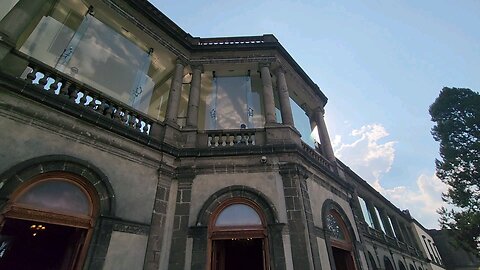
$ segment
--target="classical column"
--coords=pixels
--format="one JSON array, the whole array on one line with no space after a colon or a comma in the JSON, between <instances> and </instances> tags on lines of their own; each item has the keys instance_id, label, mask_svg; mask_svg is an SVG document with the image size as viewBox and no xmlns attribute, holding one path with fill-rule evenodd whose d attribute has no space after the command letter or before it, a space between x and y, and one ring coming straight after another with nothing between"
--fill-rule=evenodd
<instances>
[{"instance_id":1,"label":"classical column","mask_svg":"<svg viewBox=\"0 0 480 270\"><path fill-rule=\"evenodd\" d=\"M203 67L200 65L192 65L192 77L189 97L187 115L187 127L197 128L198 124L198 110L200 99L201 78L201 74L203 71Z\"/></svg>"},{"instance_id":2,"label":"classical column","mask_svg":"<svg viewBox=\"0 0 480 270\"><path fill-rule=\"evenodd\" d=\"M18 45L17 43L21 36L30 24L35 20L40 20L43 14L47 12L51 7L53 0L37 0L33 1L29 0L20 0L9 12L2 20L0 24L0 35L14 46Z\"/></svg>"},{"instance_id":3,"label":"classical column","mask_svg":"<svg viewBox=\"0 0 480 270\"><path fill-rule=\"evenodd\" d=\"M319 135L321 146L322 151L329 161L335 164L336 160L331 143L326 126L324 119L324 112L323 108L319 107L313 112L315 116L315 121L317 124L318 135Z\"/></svg>"},{"instance_id":4,"label":"classical column","mask_svg":"<svg viewBox=\"0 0 480 270\"><path fill-rule=\"evenodd\" d=\"M271 75L270 74L269 63L260 63L259 66L262 79L263 87L264 110L265 114L265 120L266 124L276 123L275 112L275 107L273 91Z\"/></svg>"},{"instance_id":5,"label":"classical column","mask_svg":"<svg viewBox=\"0 0 480 270\"><path fill-rule=\"evenodd\" d=\"M167 108L166 117L166 121L176 124L177 120L179 105L181 95L182 85L184 66L185 65L183 61L179 59L177 59L175 68L171 83L168 101Z\"/></svg>"},{"instance_id":6,"label":"classical column","mask_svg":"<svg viewBox=\"0 0 480 270\"><path fill-rule=\"evenodd\" d=\"M293 127L294 127L294 121L291 108L289 94L285 76L285 71L283 67L279 67L276 72L277 82L278 94L280 103L281 111L282 121L284 125L289 125Z\"/></svg>"}]
</instances>

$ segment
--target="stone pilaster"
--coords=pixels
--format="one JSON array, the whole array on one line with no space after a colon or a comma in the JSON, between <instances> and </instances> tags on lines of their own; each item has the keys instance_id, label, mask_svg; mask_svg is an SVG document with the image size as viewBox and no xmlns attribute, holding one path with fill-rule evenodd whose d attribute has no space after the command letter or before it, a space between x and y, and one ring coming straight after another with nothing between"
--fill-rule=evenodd
<instances>
[{"instance_id":1,"label":"stone pilaster","mask_svg":"<svg viewBox=\"0 0 480 270\"><path fill-rule=\"evenodd\" d=\"M172 124L177 125L178 112L180 100L182 88L182 84L184 68L185 64L181 59L177 59L175 68L171 83L168 101L167 106L166 118L166 122Z\"/></svg>"},{"instance_id":2,"label":"stone pilaster","mask_svg":"<svg viewBox=\"0 0 480 270\"><path fill-rule=\"evenodd\" d=\"M187 115L187 127L193 128L197 128L198 124L198 110L200 99L201 77L203 71L203 67L200 65L193 65L192 68L192 78L189 97Z\"/></svg>"},{"instance_id":3,"label":"stone pilaster","mask_svg":"<svg viewBox=\"0 0 480 270\"><path fill-rule=\"evenodd\" d=\"M191 198L192 185L195 174L191 168L178 168L176 178L178 182L178 186L173 228L172 239L168 269L173 270L185 270L185 261L187 249L187 240L189 228L188 226Z\"/></svg>"},{"instance_id":4,"label":"stone pilaster","mask_svg":"<svg viewBox=\"0 0 480 270\"><path fill-rule=\"evenodd\" d=\"M152 216L146 254L144 270L157 270L159 267L161 253L162 245L166 220L171 181L173 174L170 170L162 168L159 171L159 176L155 198L154 207L152 212Z\"/></svg>"},{"instance_id":5,"label":"stone pilaster","mask_svg":"<svg viewBox=\"0 0 480 270\"><path fill-rule=\"evenodd\" d=\"M288 88L285 76L285 70L283 67L279 67L276 71L276 73L278 93L280 104L281 109L282 121L284 125L288 125L294 127L294 122L290 101L289 95Z\"/></svg>"},{"instance_id":6,"label":"stone pilaster","mask_svg":"<svg viewBox=\"0 0 480 270\"><path fill-rule=\"evenodd\" d=\"M309 230L308 219L313 219L311 215L311 209L305 212L304 203L309 198L304 198L306 187L306 183L304 178L299 171L299 167L293 164L286 164L279 170L282 177L285 199L288 225L288 229L290 236L292 258L294 269L314 269L314 260L312 254L312 249L311 244L316 243L316 239L312 242Z\"/></svg>"},{"instance_id":7,"label":"stone pilaster","mask_svg":"<svg viewBox=\"0 0 480 270\"><path fill-rule=\"evenodd\" d=\"M315 121L317 124L318 134L320 139L321 147L323 153L332 164L336 165L336 160L331 143L328 133L326 125L324 119L324 112L323 108L319 107L320 108L315 109L313 113L314 113L314 117Z\"/></svg>"},{"instance_id":8,"label":"stone pilaster","mask_svg":"<svg viewBox=\"0 0 480 270\"><path fill-rule=\"evenodd\" d=\"M266 125L276 123L275 112L275 107L273 90L272 81L270 73L269 63L259 63L259 67L262 79L263 87L263 95L264 105L265 119Z\"/></svg>"}]
</instances>

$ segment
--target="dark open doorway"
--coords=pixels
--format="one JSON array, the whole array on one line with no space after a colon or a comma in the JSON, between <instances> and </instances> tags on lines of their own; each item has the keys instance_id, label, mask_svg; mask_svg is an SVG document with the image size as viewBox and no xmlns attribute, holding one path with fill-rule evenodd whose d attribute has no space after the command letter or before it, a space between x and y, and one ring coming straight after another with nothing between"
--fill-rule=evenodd
<instances>
[{"instance_id":1,"label":"dark open doorway","mask_svg":"<svg viewBox=\"0 0 480 270\"><path fill-rule=\"evenodd\" d=\"M335 247L332 247L332 251L334 260L335 262L336 270L353 270L355 269L353 259L350 251L349 251Z\"/></svg>"},{"instance_id":2,"label":"dark open doorway","mask_svg":"<svg viewBox=\"0 0 480 270\"><path fill-rule=\"evenodd\" d=\"M86 234L87 230L73 227L50 224L49 223L14 219L6 219L0 235L10 240L9 247L0 259L0 269L12 269L25 270L29 269L46 270L57 269L61 270L68 269L73 269L77 257Z\"/></svg>"},{"instance_id":3,"label":"dark open doorway","mask_svg":"<svg viewBox=\"0 0 480 270\"><path fill-rule=\"evenodd\" d=\"M255 238L249 238L245 239L239 239L217 240L213 241L213 250L214 248L213 257L213 269L216 270L264 270L263 239Z\"/></svg>"}]
</instances>

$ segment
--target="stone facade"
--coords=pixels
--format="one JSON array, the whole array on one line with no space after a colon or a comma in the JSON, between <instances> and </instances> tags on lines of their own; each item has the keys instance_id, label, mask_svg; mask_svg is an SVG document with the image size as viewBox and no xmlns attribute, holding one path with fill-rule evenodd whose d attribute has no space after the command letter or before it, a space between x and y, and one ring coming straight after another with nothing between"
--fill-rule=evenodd
<instances>
[{"instance_id":1,"label":"stone facade","mask_svg":"<svg viewBox=\"0 0 480 270\"><path fill-rule=\"evenodd\" d=\"M146 1L87 0L38 0L32 6L28 0L16 1L0 21L0 221L2 229L22 215L22 220L58 224L65 227L83 229L87 236L69 244L79 251L63 263L74 269L223 269L227 240L261 239L263 269L401 269L420 270L442 268L442 261L433 262L422 247L417 222L392 204L334 156L323 115L327 99L320 89L304 72L273 35L213 39L191 37ZM69 10L73 15L77 8L85 12L80 15L66 17L62 24L71 28L76 19L78 27L65 51L59 53L66 60L73 62L93 24L123 36L126 46L148 47L148 63L159 71L149 77L154 83L150 105L145 109L135 100L146 88L145 84L129 99L122 100L124 93L101 84L101 78L84 71L80 63L67 69L57 63L51 64L42 59L57 41L53 39L47 52L38 54L29 42L40 24L53 28L60 20L57 11ZM20 203L23 194L42 181L60 181L74 182L90 199L91 214L78 218L71 214ZM245 123L235 128L207 128L230 124L226 110L218 105L208 112L205 83L220 84L220 78L233 78L231 71L241 74L252 86L248 93ZM245 204L257 213L262 222L258 227L216 228L216 221L227 205ZM290 100L300 104L313 126L317 126L320 140L315 148L306 144L295 126ZM157 97L162 96L164 84L168 97L153 105ZM106 68L116 69L115 62ZM104 72L105 66L95 71ZM161 73L162 79L154 79Z\"/></svg>"}]
</instances>

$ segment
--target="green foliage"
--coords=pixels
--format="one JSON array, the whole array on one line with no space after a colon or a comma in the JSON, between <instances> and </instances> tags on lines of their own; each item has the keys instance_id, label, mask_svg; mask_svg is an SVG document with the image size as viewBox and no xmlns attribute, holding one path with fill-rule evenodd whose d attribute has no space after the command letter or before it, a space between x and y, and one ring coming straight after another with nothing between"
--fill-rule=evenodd
<instances>
[{"instance_id":1,"label":"green foliage","mask_svg":"<svg viewBox=\"0 0 480 270\"><path fill-rule=\"evenodd\" d=\"M453 211L443 208L439 210L441 216L440 221L442 228L450 229L462 247L474 250L480 255L480 94L469 89L444 87L439 96L430 107L429 112L435 125L432 130L433 138L440 143L440 154L441 160L436 160L437 176L450 187L447 192L441 195L444 201L454 206Z\"/></svg>"}]
</instances>

